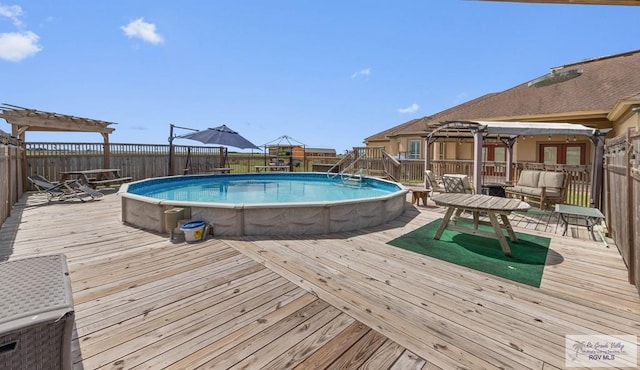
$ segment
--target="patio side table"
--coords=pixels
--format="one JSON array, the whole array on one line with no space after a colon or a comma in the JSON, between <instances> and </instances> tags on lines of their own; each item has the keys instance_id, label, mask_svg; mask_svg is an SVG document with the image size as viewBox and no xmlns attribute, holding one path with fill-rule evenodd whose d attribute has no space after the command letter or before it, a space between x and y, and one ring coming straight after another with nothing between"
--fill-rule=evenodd
<instances>
[{"instance_id":1,"label":"patio side table","mask_svg":"<svg viewBox=\"0 0 640 370\"><path fill-rule=\"evenodd\" d=\"M569 224L570 225L581 226L585 226L590 233L591 237L595 242L596 239L594 233L594 226L602 222L605 218L599 209L595 208L585 207L563 204L555 204L555 211L564 225L563 236L567 234ZM608 247L608 244L604 236L600 230L596 230L605 246Z\"/></svg>"},{"instance_id":2,"label":"patio side table","mask_svg":"<svg viewBox=\"0 0 640 370\"><path fill-rule=\"evenodd\" d=\"M72 369L71 349L71 339L75 315L74 315L72 294L66 257L60 254L12 260L0 263L0 327L0 369Z\"/></svg>"}]
</instances>

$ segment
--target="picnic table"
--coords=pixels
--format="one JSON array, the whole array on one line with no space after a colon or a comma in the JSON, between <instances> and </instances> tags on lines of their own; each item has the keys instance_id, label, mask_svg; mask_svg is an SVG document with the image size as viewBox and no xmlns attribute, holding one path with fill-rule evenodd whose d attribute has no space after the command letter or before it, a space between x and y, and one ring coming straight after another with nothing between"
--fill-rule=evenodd
<instances>
[{"instance_id":1,"label":"picnic table","mask_svg":"<svg viewBox=\"0 0 640 370\"><path fill-rule=\"evenodd\" d=\"M227 174L231 173L232 169L233 168L227 167L217 167L213 168L209 168L201 172L196 171L192 172L193 170L190 168L184 168L183 171L183 175L194 174Z\"/></svg>"},{"instance_id":2,"label":"picnic table","mask_svg":"<svg viewBox=\"0 0 640 370\"><path fill-rule=\"evenodd\" d=\"M521 210L527 210L530 205L517 199L505 198L480 194L443 193L438 195L433 196L432 199L438 206L448 207L445 216L433 239L439 240L445 229L454 230L463 233L482 236L498 240L505 255L511 256L511 251L504 235L501 229L506 229L511 241L517 243L518 239L509 221L508 216L512 211ZM467 220L460 215L465 211L472 212L473 218L473 229L466 227L458 226L456 223L461 220ZM492 226L494 232L489 232L477 229L480 224L485 225ZM480 213L485 213L489 219L489 222L479 220ZM498 222L498 215L502 222ZM452 218L455 211L456 217Z\"/></svg>"},{"instance_id":3,"label":"picnic table","mask_svg":"<svg viewBox=\"0 0 640 370\"><path fill-rule=\"evenodd\" d=\"M219 174L227 174L231 173L232 169L233 168L225 167L223 168L212 168L207 171L206 172L206 173Z\"/></svg>"},{"instance_id":4,"label":"picnic table","mask_svg":"<svg viewBox=\"0 0 640 370\"><path fill-rule=\"evenodd\" d=\"M66 181L75 176L76 179L85 184L93 188L101 185L104 186L109 186L115 184L121 184L130 181L132 177L122 177L120 174L120 169L101 169L81 170L67 171L61 172L60 182Z\"/></svg>"},{"instance_id":5,"label":"picnic table","mask_svg":"<svg viewBox=\"0 0 640 370\"><path fill-rule=\"evenodd\" d=\"M281 171L288 172L289 170L289 166L270 165L268 166L255 166L256 172L269 171Z\"/></svg>"}]
</instances>

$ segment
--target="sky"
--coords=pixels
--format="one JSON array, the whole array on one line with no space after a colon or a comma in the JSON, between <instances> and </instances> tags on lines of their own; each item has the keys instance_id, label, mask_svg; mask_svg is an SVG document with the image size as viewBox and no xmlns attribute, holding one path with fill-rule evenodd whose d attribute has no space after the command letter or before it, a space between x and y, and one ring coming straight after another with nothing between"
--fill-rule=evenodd
<instances>
[{"instance_id":1,"label":"sky","mask_svg":"<svg viewBox=\"0 0 640 370\"><path fill-rule=\"evenodd\" d=\"M212 0L208 1L124 0L36 0L22 1L0 0L0 102L27 108L113 122L110 143L168 144L170 124L199 130L226 124L256 145L281 142L284 136L310 147L333 148L339 153L363 145L364 138L416 118L431 115L485 94L502 91L548 73L551 68L582 60L640 49L639 7L621 6L510 3L457 0L338 1L332 0ZM98 133L74 133L26 132L27 142L103 142ZM195 141L177 138L176 145L203 145ZM0 130L10 133L12 128L0 118ZM189 130L175 129L175 135L189 134Z\"/></svg>"}]
</instances>

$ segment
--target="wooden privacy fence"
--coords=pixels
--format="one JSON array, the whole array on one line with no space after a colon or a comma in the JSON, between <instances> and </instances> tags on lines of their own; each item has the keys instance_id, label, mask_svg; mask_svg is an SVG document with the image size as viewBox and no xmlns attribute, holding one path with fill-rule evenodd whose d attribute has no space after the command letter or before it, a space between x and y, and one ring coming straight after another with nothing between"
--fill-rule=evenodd
<instances>
[{"instance_id":1,"label":"wooden privacy fence","mask_svg":"<svg viewBox=\"0 0 640 370\"><path fill-rule=\"evenodd\" d=\"M26 146L27 161L26 172L27 176L39 174L53 181L59 179L63 171L82 170L104 168L103 143L56 143L28 142ZM110 160L109 167L119 169L122 177L131 177L134 181L152 177L168 176L168 165L169 145L139 144L119 144L113 143L109 145L110 153ZM224 167L226 158L226 148L209 146L198 147L174 145L174 161L176 168L182 169L187 168L187 159L190 167L200 169L220 167Z\"/></svg>"},{"instance_id":2,"label":"wooden privacy fence","mask_svg":"<svg viewBox=\"0 0 640 370\"><path fill-rule=\"evenodd\" d=\"M610 233L615 242L628 269L630 283L635 284L640 294L640 230L638 220L640 216L640 131L631 127L626 133L615 138L605 140L605 173L604 194L603 198L605 202L604 211Z\"/></svg>"},{"instance_id":3,"label":"wooden privacy fence","mask_svg":"<svg viewBox=\"0 0 640 370\"><path fill-rule=\"evenodd\" d=\"M42 175L53 182L61 178L61 172L104 168L104 152L102 143L64 143L30 142L26 144L26 172L25 177L37 174ZM172 160L175 174L183 174L187 168L189 174L205 173L210 172L217 168L231 168L231 173L247 173L254 172L256 166L264 166L269 162L271 157L261 152L228 154L225 147L203 146L185 146L173 145L174 153ZM110 153L110 160L109 167L120 169L120 175L124 177L130 177L135 181L147 178L167 176L169 160L169 145L141 144L123 144L111 143L109 147ZM292 168L296 171L310 171L314 163L336 163L339 158L315 157L300 158L292 157L295 163L300 163Z\"/></svg>"},{"instance_id":4,"label":"wooden privacy fence","mask_svg":"<svg viewBox=\"0 0 640 370\"><path fill-rule=\"evenodd\" d=\"M23 185L22 180L21 162L22 156L22 149L19 140L8 135L0 130L0 226L9 217L12 207L18 200L22 194Z\"/></svg>"}]
</instances>

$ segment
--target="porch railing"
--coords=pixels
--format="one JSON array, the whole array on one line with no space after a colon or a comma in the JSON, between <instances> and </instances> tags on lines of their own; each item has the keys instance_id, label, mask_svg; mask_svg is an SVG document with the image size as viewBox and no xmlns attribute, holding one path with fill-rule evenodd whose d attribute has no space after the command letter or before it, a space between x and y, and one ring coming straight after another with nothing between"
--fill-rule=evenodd
<instances>
[{"instance_id":1,"label":"porch railing","mask_svg":"<svg viewBox=\"0 0 640 370\"><path fill-rule=\"evenodd\" d=\"M513 164L511 181L516 182L522 170L529 169L562 172L569 173L570 180L567 198L568 204L590 207L591 183L591 166L586 166L553 165L525 162L518 162ZM436 160L431 162L431 169L436 177L439 178L445 174L464 174L472 178L473 170L473 161L457 160ZM483 183L502 183L506 182L505 176L506 172L506 166L504 162L484 162L482 165ZM411 169L403 172L404 179L411 175L412 177L408 182L417 183L419 178L422 182L424 178L424 161L411 161L412 165L406 164L403 162L403 169L411 166Z\"/></svg>"},{"instance_id":2,"label":"porch railing","mask_svg":"<svg viewBox=\"0 0 640 370\"><path fill-rule=\"evenodd\" d=\"M395 181L401 181L402 175L401 173L402 169L401 163L386 152L383 147L355 147L337 162L334 166L330 168L328 172L356 174L361 174L385 178Z\"/></svg>"}]
</instances>

